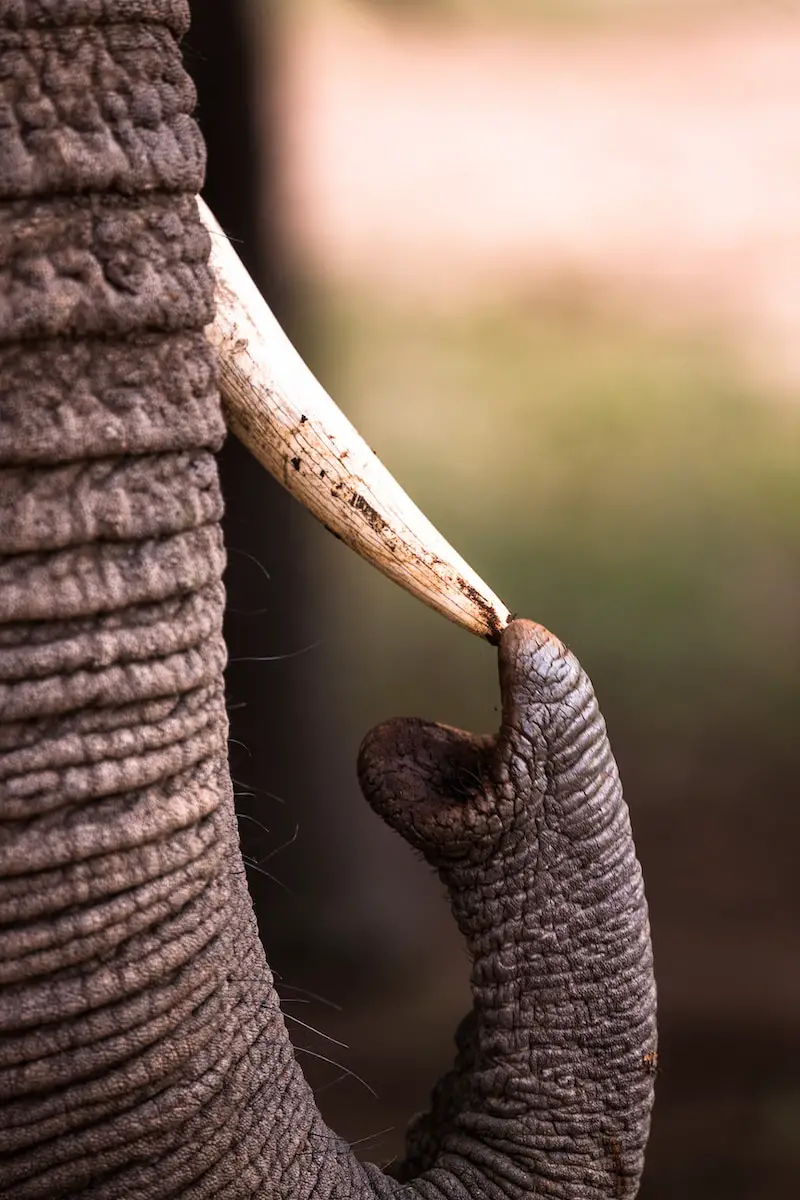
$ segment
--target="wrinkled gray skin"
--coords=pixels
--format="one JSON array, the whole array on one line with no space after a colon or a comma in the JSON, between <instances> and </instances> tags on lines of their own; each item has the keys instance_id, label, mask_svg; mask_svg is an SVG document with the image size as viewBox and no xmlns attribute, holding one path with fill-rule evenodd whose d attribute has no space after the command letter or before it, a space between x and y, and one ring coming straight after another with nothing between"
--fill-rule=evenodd
<instances>
[{"instance_id":1,"label":"wrinkled gray skin","mask_svg":"<svg viewBox=\"0 0 800 1200\"><path fill-rule=\"evenodd\" d=\"M364 1164L325 1126L292 1052L256 928L240 858L227 764L223 688L221 503L213 454L223 435L213 361L201 332L212 313L207 243L192 196L202 183L203 147L190 115L194 98L176 47L188 16L182 0L0 0L0 377L0 1194L18 1199L71 1196L158 1200L173 1197L357 1200L408 1192L431 1198L632 1197L637 1189L651 1110L655 1001L646 907L618 777L591 687L574 657L541 627L517 621L505 633L499 650L503 716L497 737L478 737L414 720L389 723L366 737L358 767L366 799L439 871L472 959L473 1008L458 1031L456 1065L435 1089L430 1112L411 1124L407 1158L388 1174Z\"/></svg>"}]
</instances>

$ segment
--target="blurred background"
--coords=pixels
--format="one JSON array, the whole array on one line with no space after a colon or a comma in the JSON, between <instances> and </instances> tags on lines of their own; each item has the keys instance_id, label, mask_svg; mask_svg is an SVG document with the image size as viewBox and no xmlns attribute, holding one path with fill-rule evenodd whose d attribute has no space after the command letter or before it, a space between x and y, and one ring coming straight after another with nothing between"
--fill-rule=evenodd
<instances>
[{"instance_id":1,"label":"blurred background","mask_svg":"<svg viewBox=\"0 0 800 1200\"><path fill-rule=\"evenodd\" d=\"M574 648L593 677L618 758L648 887L659 985L661 1042L657 1102L642 1197L746 1200L790 1193L800 1174L800 1035L799 874L800 462L800 18L787 0L338 0L195 0L185 56L199 88L199 119L210 149L207 197L312 368L424 511L514 611L543 621ZM365 730L390 715L414 714L482 730L497 727L496 655L388 584L327 535L231 441L221 462L228 507L231 755L244 852L268 955L279 977L291 1030L328 1121L366 1157L384 1163L401 1152L405 1126L451 1058L451 1032L468 1005L468 965L431 872L369 812L358 791L354 761Z\"/></svg>"}]
</instances>

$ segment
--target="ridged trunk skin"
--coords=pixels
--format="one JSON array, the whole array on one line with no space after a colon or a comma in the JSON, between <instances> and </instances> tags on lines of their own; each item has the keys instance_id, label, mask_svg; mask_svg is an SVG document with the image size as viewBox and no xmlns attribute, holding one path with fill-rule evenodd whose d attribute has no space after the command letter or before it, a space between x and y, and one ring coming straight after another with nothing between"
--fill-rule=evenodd
<instances>
[{"instance_id":1,"label":"ridged trunk skin","mask_svg":"<svg viewBox=\"0 0 800 1200\"><path fill-rule=\"evenodd\" d=\"M360 1164L323 1123L295 1061L256 929L242 868L227 764L223 684L221 504L214 457L223 437L214 364L201 330L213 314L207 240L192 199L202 182L203 148L190 114L195 99L176 46L189 17L183 0L0 0L0 786L0 1194L20 1200L72 1196L158 1200L170 1197L368 1197L412 1189L429 1197L548 1195L573 1198L633 1195L640 1170L652 1095L654 993L644 897L616 772L590 686L574 659L542 629L516 622L500 646L504 723L496 739L477 738L417 722L396 722L373 732L361 752L362 786L376 808L426 854L442 875L474 961L474 1008L460 1035L458 1060L411 1134L408 1159L391 1178Z\"/></svg>"}]
</instances>

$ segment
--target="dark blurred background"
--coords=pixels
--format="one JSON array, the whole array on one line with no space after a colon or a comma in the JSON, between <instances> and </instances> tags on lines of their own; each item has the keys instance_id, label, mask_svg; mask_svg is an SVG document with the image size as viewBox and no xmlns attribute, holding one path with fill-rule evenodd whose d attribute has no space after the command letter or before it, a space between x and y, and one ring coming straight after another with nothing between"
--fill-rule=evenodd
<instances>
[{"instance_id":1,"label":"dark blurred background","mask_svg":"<svg viewBox=\"0 0 800 1200\"><path fill-rule=\"evenodd\" d=\"M514 610L546 623L575 648L595 682L621 769L648 886L660 994L661 1072L643 1198L753 1200L791 1193L800 1176L800 960L798 955L799 709L800 315L800 23L785 5L727 0L522 0L194 2L185 58L199 86L199 119L210 149L206 196L306 359L417 502ZM221 459L227 505L231 750L243 847L269 959L278 974L291 1031L329 1122L366 1157L384 1163L400 1152L405 1125L451 1057L451 1032L468 1004L468 967L435 880L360 800L355 775L356 748L370 725L403 712L482 729L496 725L495 655L393 588L327 535L231 440Z\"/></svg>"}]
</instances>

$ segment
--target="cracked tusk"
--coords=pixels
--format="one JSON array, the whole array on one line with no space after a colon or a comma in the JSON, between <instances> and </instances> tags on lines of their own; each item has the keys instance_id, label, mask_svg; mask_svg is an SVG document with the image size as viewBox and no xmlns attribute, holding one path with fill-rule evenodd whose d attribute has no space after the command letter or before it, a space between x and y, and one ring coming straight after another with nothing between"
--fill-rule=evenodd
<instances>
[{"instance_id":1,"label":"cracked tusk","mask_svg":"<svg viewBox=\"0 0 800 1200\"><path fill-rule=\"evenodd\" d=\"M329 530L395 582L456 623L495 644L511 617L506 607L447 542L401 488L321 386L287 338L208 206L198 197L200 215L211 237L210 265L215 275L216 318L206 332L219 357L223 401L229 427L276 479L309 509Z\"/></svg>"}]
</instances>

